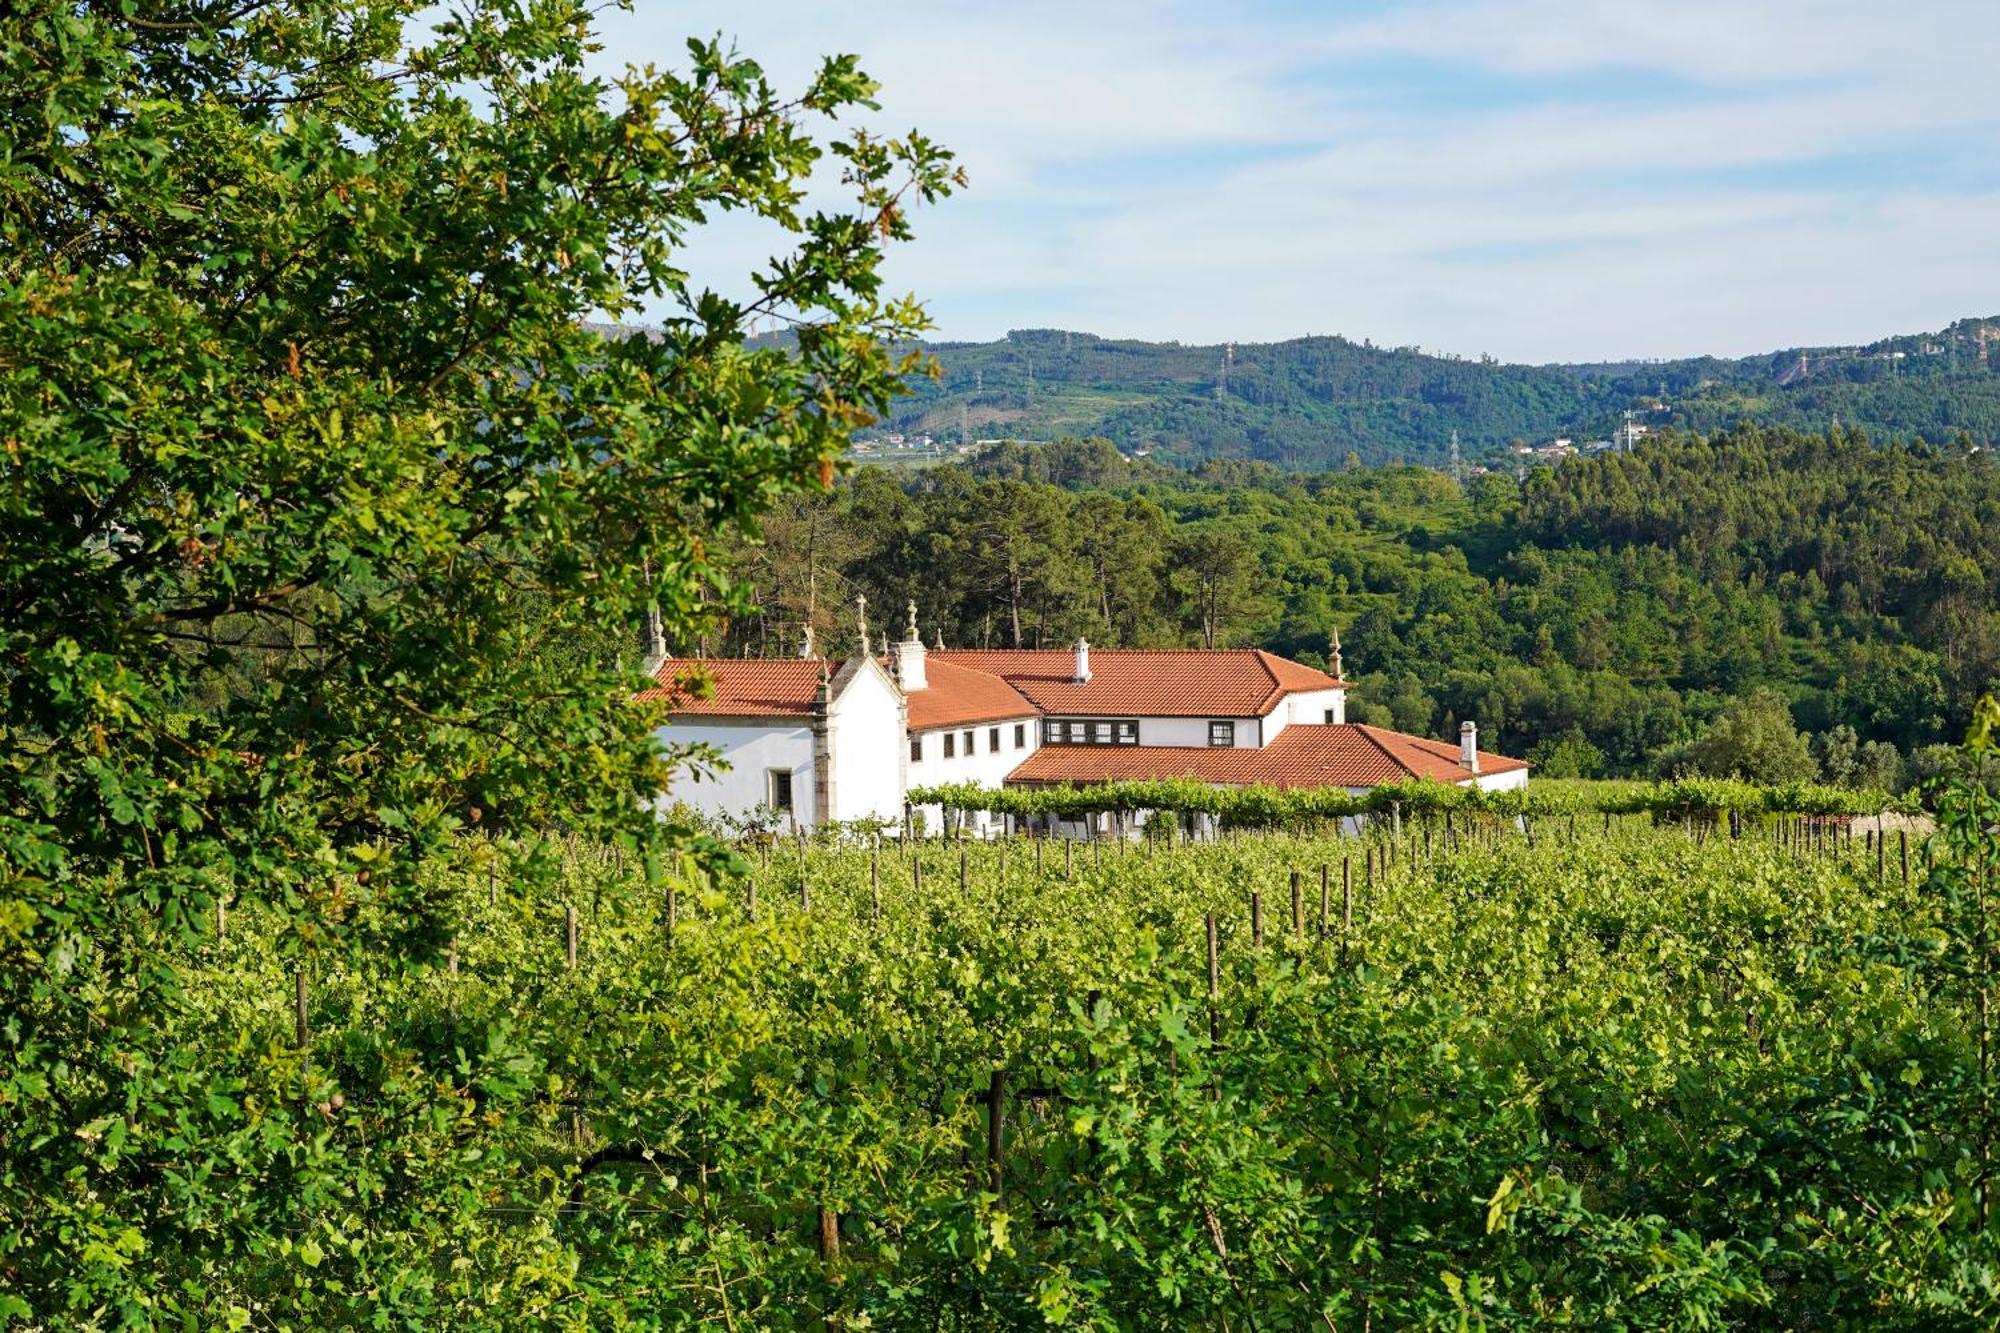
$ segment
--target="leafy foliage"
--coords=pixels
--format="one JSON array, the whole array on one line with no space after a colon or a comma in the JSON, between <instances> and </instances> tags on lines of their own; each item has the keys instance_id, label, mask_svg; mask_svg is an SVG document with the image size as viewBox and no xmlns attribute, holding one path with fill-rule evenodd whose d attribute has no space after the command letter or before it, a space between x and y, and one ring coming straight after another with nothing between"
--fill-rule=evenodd
<instances>
[{"instance_id":1,"label":"leafy foliage","mask_svg":"<svg viewBox=\"0 0 2000 1333\"><path fill-rule=\"evenodd\" d=\"M715 540L788 491L828 485L849 431L882 412L915 364L889 348L924 327L917 307L882 294L878 265L917 203L953 187L947 156L927 141L813 135L872 95L852 58L834 58L794 97L716 43L691 43L683 70L596 77L589 5L469 3L436 11L407 0L261 0L235 5L80 5L29 0L0 24L0 925L0 1311L63 1327L321 1322L314 1299L414 1310L476 1278L430 1258L481 1205L466 1133L522 1097L509 1044L424 1013L437 1041L379 1043L359 1010L335 1050L308 1053L239 1024L213 1001L271 994L252 971L205 972L225 902L254 924L261 962L304 980L433 967L463 916L438 869L470 854L465 830L570 828L648 852L727 862L730 852L647 809L669 773L620 633L654 603L675 633L699 632L716 588ZM727 209L760 215L788 245L735 302L691 283L685 269L705 218ZM582 322L646 303L674 312L657 336L606 341ZM810 213L801 190L831 153L848 184L846 206ZM788 349L748 348L742 329L753 314L793 321ZM366 1147L336 1137L333 1092L369 1109ZM335 1251L355 1264L337 1289L312 1271ZM529 1245L508 1255L536 1272L551 1257Z\"/></svg>"}]
</instances>

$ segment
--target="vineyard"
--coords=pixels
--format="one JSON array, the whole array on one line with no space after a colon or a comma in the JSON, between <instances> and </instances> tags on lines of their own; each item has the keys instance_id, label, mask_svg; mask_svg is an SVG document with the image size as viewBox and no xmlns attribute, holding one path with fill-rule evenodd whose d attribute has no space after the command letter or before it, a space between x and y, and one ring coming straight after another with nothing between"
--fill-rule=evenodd
<instances>
[{"instance_id":1,"label":"vineyard","mask_svg":"<svg viewBox=\"0 0 2000 1333\"><path fill-rule=\"evenodd\" d=\"M0 1272L55 1327L161 1322L247 1327L1037 1327L1389 1328L1478 1324L1674 1327L1985 1323L2000 1314L2000 1258L1982 1226L1989 1144L1981 954L1964 950L1961 892L1977 843L1874 833L1873 821L1761 818L1744 824L1591 813L1521 821L1463 810L1373 824L1366 838L1250 832L1194 844L1159 840L752 848L739 878L640 865L612 847L491 843L419 890L450 931L430 964L392 961L395 922L363 910L318 944L249 896L141 939L177 971L142 1078L98 1087L77 1070L3 1093L12 1122L70 1112L86 1124L11 1171ZM79 943L66 982L87 993L113 961Z\"/></svg>"}]
</instances>

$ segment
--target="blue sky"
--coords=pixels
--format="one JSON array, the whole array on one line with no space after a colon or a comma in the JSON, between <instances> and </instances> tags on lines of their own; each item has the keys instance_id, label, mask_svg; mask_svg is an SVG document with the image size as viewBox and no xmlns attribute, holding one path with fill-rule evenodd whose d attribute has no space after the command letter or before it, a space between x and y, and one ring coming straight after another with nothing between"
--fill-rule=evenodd
<instances>
[{"instance_id":1,"label":"blue sky","mask_svg":"<svg viewBox=\"0 0 2000 1333\"><path fill-rule=\"evenodd\" d=\"M785 87L800 87L822 54L851 50L884 86L878 128L921 128L959 153L972 188L918 217L919 240L893 259L889 278L923 298L943 338L991 338L1017 327L1060 327L1151 339L1264 341L1320 332L1522 362L1748 352L1917 331L2000 310L2000 12L1994 1L1435 0L1424 3L863 3L781 0L665 4L638 0L636 12L608 16L607 62L678 62L687 35L725 34ZM698 239L691 267L721 283L768 252L770 236L730 222Z\"/></svg>"}]
</instances>

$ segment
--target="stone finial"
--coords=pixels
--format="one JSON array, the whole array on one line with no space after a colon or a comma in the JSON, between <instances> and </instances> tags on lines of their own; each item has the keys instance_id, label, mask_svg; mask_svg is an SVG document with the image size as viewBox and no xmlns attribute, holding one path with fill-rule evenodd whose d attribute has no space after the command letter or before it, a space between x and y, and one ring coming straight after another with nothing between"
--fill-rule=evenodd
<instances>
[{"instance_id":1,"label":"stone finial","mask_svg":"<svg viewBox=\"0 0 2000 1333\"><path fill-rule=\"evenodd\" d=\"M803 626L803 634L799 654L800 659L812 659L818 656L816 648L814 626L809 622Z\"/></svg>"},{"instance_id":2,"label":"stone finial","mask_svg":"<svg viewBox=\"0 0 2000 1333\"><path fill-rule=\"evenodd\" d=\"M870 639L866 613L867 601L865 594L857 594L856 600L858 629L860 637L860 653L865 656L871 655Z\"/></svg>"},{"instance_id":3,"label":"stone finial","mask_svg":"<svg viewBox=\"0 0 2000 1333\"><path fill-rule=\"evenodd\" d=\"M918 624L916 603L913 598L907 603L908 619L904 641L921 644L921 636Z\"/></svg>"},{"instance_id":4,"label":"stone finial","mask_svg":"<svg viewBox=\"0 0 2000 1333\"><path fill-rule=\"evenodd\" d=\"M1341 644L1337 626L1332 631L1329 656L1330 674L1337 679L1344 679Z\"/></svg>"}]
</instances>

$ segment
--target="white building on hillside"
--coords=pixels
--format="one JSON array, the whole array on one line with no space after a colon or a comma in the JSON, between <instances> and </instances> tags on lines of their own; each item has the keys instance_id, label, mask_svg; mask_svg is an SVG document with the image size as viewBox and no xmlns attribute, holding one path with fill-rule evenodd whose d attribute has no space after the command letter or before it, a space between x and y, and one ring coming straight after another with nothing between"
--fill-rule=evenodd
<instances>
[{"instance_id":1,"label":"white building on hillside","mask_svg":"<svg viewBox=\"0 0 2000 1333\"><path fill-rule=\"evenodd\" d=\"M913 604L903 639L880 661L866 648L838 667L815 659L671 659L655 664L660 694L675 701L664 741L708 744L722 762L691 765L666 796L708 814L741 820L759 815L783 828L870 819L900 822L911 789L962 782L990 787L1189 777L1223 786L1338 787L1355 792L1413 777L1496 790L1526 785L1528 764L1478 750L1474 723L1463 724L1459 746L1347 722L1337 636L1328 673L1260 650L1093 650L1084 641L1064 650L943 650L922 644ZM981 836L1002 830L983 814L973 826ZM939 810L920 811L934 828Z\"/></svg>"}]
</instances>

